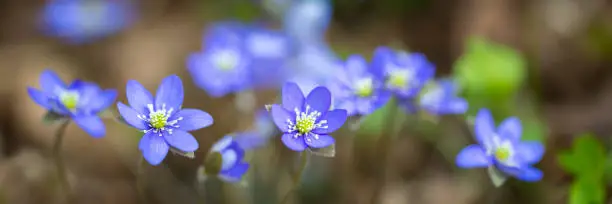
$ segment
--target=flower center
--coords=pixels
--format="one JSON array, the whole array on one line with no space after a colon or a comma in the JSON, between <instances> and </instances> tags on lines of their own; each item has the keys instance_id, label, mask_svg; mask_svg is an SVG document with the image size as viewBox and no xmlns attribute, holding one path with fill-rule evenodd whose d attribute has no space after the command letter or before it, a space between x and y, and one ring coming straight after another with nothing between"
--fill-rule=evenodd
<instances>
[{"instance_id":1,"label":"flower center","mask_svg":"<svg viewBox=\"0 0 612 204\"><path fill-rule=\"evenodd\" d=\"M65 91L67 92L63 92L60 96L60 101L67 109L72 110L76 109L79 99L79 95L77 92L71 91Z\"/></svg>"},{"instance_id":2,"label":"flower center","mask_svg":"<svg viewBox=\"0 0 612 204\"><path fill-rule=\"evenodd\" d=\"M221 51L215 55L215 63L218 67L218 68L222 70L227 71L234 69L238 64L239 59L236 53L235 53L231 51Z\"/></svg>"},{"instance_id":3,"label":"flower center","mask_svg":"<svg viewBox=\"0 0 612 204\"><path fill-rule=\"evenodd\" d=\"M413 77L413 73L411 71L407 70L394 70L389 73L389 78L387 82L388 86L392 88L397 88L402 89L406 88L406 86L410 81Z\"/></svg>"},{"instance_id":4,"label":"flower center","mask_svg":"<svg viewBox=\"0 0 612 204\"><path fill-rule=\"evenodd\" d=\"M511 154L511 152L509 148L502 147L498 147L494 153L495 158L499 161L502 162L503 162L508 160Z\"/></svg>"},{"instance_id":5,"label":"flower center","mask_svg":"<svg viewBox=\"0 0 612 204\"><path fill-rule=\"evenodd\" d=\"M153 104L148 104L147 107L149 111L149 115L138 115L139 118L143 120L149 124L150 129L143 131L146 133L152 131L156 133L160 133L161 137L161 131L167 130L172 135L172 128L179 128L178 122L183 119L183 117L179 117L173 120L168 121L173 112L173 107L167 110L165 104L163 104L161 109L155 111Z\"/></svg>"},{"instance_id":6,"label":"flower center","mask_svg":"<svg viewBox=\"0 0 612 204\"><path fill-rule=\"evenodd\" d=\"M358 80L355 84L355 93L357 96L364 97L368 97L372 95L373 93L373 83L372 78L365 78Z\"/></svg>"},{"instance_id":7,"label":"flower center","mask_svg":"<svg viewBox=\"0 0 612 204\"><path fill-rule=\"evenodd\" d=\"M295 109L296 117L295 124L290 120L288 121L289 127L289 132L297 132L296 137L304 135L309 133L313 130L317 128L327 128L327 120L321 120L317 122L317 120L321 115L321 113L315 110L311 111L310 105L306 105L306 109L304 112L300 112L297 108Z\"/></svg>"}]
</instances>

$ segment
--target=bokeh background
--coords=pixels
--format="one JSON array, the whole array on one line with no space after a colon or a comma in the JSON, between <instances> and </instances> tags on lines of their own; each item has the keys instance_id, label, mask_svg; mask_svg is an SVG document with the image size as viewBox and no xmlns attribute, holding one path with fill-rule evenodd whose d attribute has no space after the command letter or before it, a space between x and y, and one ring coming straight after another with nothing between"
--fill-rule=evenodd
<instances>
[{"instance_id":1,"label":"bokeh background","mask_svg":"<svg viewBox=\"0 0 612 204\"><path fill-rule=\"evenodd\" d=\"M424 53L437 67L437 76L444 77L477 64L477 78L498 80L505 62L460 63L460 57L467 55L471 37L480 36L520 53L524 62L524 80L520 81L519 97L499 109L501 115L519 115L531 137L545 141L547 152L539 166L545 173L544 181L526 184L512 179L501 188L494 188L484 170L464 170L454 167L454 154L472 141L469 127L461 117L443 117L437 124L409 115L403 123L397 140L388 146L389 160L388 165L380 166L380 156L371 144L377 133L358 135L345 129L336 134L336 158L315 157L306 173L302 187L292 199L291 203L368 204L374 193L379 191L381 204L569 203L573 176L560 167L557 154L571 148L575 138L586 132L592 132L604 147L609 147L612 117L612 1L595 0L333 0L333 18L324 38L340 57L355 53L369 57L377 46L385 45ZM275 22L255 0L156 0L134 1L135 21L122 30L89 43L73 44L44 34L40 29L40 14L49 0L0 0L0 184L0 203L12 204L57 203L61 194L53 181L54 175L49 153L57 125L46 125L40 121L46 111L31 101L26 92L26 86L38 86L38 76L43 69L52 68L65 80L79 78L96 82L103 87L119 89L119 101L125 101L125 82L134 78L152 91L166 75L177 74L184 80L186 94L184 107L200 108L212 114L215 119L214 126L194 132L201 146L194 160L170 154L163 165L146 168L147 203L172 204L210 203L214 204L233 203L275 204L292 186L289 170L296 160L296 154L283 147L278 138L273 138L269 146L254 152L250 156L254 166L246 178L247 184L198 183L196 171L213 142L227 134L252 128L254 115L238 111L234 103L235 95L213 98L194 86L186 69L185 60L190 53L200 50L204 31L210 23L223 20L265 21L274 28ZM95 140L74 125L69 125L63 151L75 195L74 204L123 204L138 203L135 175L139 154L137 147L139 133L108 119L106 138ZM269 90L256 93L258 108L275 101L278 90ZM605 181L601 189L592 189L603 194L598 202L572 202L576 204L607 203ZM480 97L497 97L494 92ZM498 101L484 100L481 105Z\"/></svg>"}]
</instances>

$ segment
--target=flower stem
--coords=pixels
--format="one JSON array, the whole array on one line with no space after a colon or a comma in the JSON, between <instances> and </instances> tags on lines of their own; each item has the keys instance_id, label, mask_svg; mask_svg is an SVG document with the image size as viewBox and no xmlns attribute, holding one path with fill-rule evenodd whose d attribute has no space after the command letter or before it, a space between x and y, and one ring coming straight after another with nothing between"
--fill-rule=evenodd
<instances>
[{"instance_id":1,"label":"flower stem","mask_svg":"<svg viewBox=\"0 0 612 204\"><path fill-rule=\"evenodd\" d=\"M398 106L396 99L392 98L388 103L389 106L386 120L384 124L386 124L383 134L379 140L376 147L376 154L377 162L376 166L378 171L376 177L373 192L370 203L375 204L380 203L380 199L382 195L382 191L386 184L387 174L387 167L390 159L389 154L391 148L393 136L396 133L395 128L395 120L399 111Z\"/></svg>"},{"instance_id":2,"label":"flower stem","mask_svg":"<svg viewBox=\"0 0 612 204\"><path fill-rule=\"evenodd\" d=\"M140 156L139 160L138 161L136 176L136 185L138 194L141 201L140 203L148 203L147 201L146 190L146 186L144 182L144 178L146 174L145 169L147 164L144 158L144 156Z\"/></svg>"},{"instance_id":3,"label":"flower stem","mask_svg":"<svg viewBox=\"0 0 612 204\"><path fill-rule=\"evenodd\" d=\"M52 152L53 157L56 168L57 178L59 182L64 195L65 201L67 203L69 202L71 195L71 191L69 182L67 178L66 172L66 168L64 164L63 158L61 155L61 151L63 140L65 133L65 131L71 120L67 120L61 124L56 131L55 135L55 139L53 147Z\"/></svg>"},{"instance_id":4,"label":"flower stem","mask_svg":"<svg viewBox=\"0 0 612 204\"><path fill-rule=\"evenodd\" d=\"M308 158L308 153L302 151L301 155L301 159L300 166L297 172L293 175L292 180L294 185L293 186L291 190L287 192L281 201L280 204L284 204L288 202L292 194L296 192L300 185L303 174L307 166L309 157Z\"/></svg>"}]
</instances>

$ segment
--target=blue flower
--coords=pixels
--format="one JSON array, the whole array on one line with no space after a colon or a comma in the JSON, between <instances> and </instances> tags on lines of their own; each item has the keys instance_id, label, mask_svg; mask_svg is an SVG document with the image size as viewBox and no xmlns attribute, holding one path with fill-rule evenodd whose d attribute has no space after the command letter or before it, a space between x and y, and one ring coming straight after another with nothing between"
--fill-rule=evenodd
<instances>
[{"instance_id":1,"label":"blue flower","mask_svg":"<svg viewBox=\"0 0 612 204\"><path fill-rule=\"evenodd\" d=\"M187 67L196 85L200 88L204 90L210 95L214 97L221 97L227 94L238 92L245 90L251 85L251 74L250 69L251 61L251 57L245 49L241 38L243 35L232 23L229 27L214 27L205 38L206 44L203 52L194 53L190 55L187 61Z\"/></svg>"},{"instance_id":2,"label":"blue flower","mask_svg":"<svg viewBox=\"0 0 612 204\"><path fill-rule=\"evenodd\" d=\"M425 84L434 77L435 71L435 67L427 59L423 54L417 53L396 52L386 47L380 47L375 50L372 64L375 70L386 77L385 87L395 93L398 98L403 99L411 99L418 95Z\"/></svg>"},{"instance_id":3,"label":"blue flower","mask_svg":"<svg viewBox=\"0 0 612 204\"><path fill-rule=\"evenodd\" d=\"M463 98L457 96L457 92L458 86L454 81L446 79L448 80L438 80L437 82L433 82L431 88L427 89L427 86L424 90L424 92L419 101L420 108L421 108L430 113L435 115L450 114L462 114L466 112L468 108L468 102Z\"/></svg>"},{"instance_id":4,"label":"blue flower","mask_svg":"<svg viewBox=\"0 0 612 204\"><path fill-rule=\"evenodd\" d=\"M478 113L475 119L474 128L475 136L478 144L469 145L458 154L456 159L456 163L460 168L466 168L493 167L500 170L508 176L514 177L524 181L533 182L541 180L544 174L538 169L532 166L540 161L544 153L544 147L540 142L530 141L521 141L522 129L521 123L519 119L515 117L511 117L504 120L496 130L493 118L488 109L481 109Z\"/></svg>"},{"instance_id":5,"label":"blue flower","mask_svg":"<svg viewBox=\"0 0 612 204\"><path fill-rule=\"evenodd\" d=\"M196 139L188 132L210 126L213 122L213 118L207 113L203 111L195 109L181 109L184 96L182 80L177 75L172 75L164 78L157 90L155 98L139 83L133 80L128 81L126 91L128 102L131 108L120 102L116 104L119 112L127 124L145 133L139 144L139 148L142 152L145 159L152 165L157 165L161 163L168 153L170 146L184 152L192 152L198 149L199 145Z\"/></svg>"},{"instance_id":6,"label":"blue flower","mask_svg":"<svg viewBox=\"0 0 612 204\"><path fill-rule=\"evenodd\" d=\"M385 104L389 100L391 95L384 87L383 77L372 72L371 72L366 60L361 55L352 55L347 60L343 67L343 69L336 73L335 78L329 81L329 87L333 94L335 107L347 110L349 116L356 115L368 115Z\"/></svg>"},{"instance_id":7,"label":"blue flower","mask_svg":"<svg viewBox=\"0 0 612 204\"><path fill-rule=\"evenodd\" d=\"M71 43L83 43L109 35L118 32L132 23L133 15L133 10L132 6L125 2L117 1L97 0L93 1L71 0L54 0L46 5L42 14L42 25L45 32L49 35L59 37L64 39Z\"/></svg>"},{"instance_id":8,"label":"blue flower","mask_svg":"<svg viewBox=\"0 0 612 204\"><path fill-rule=\"evenodd\" d=\"M262 146L267 139L251 132L241 133L232 136L226 136L222 138L213 145L207 157L204 170L206 175L216 175L225 182L235 183L240 181L249 168L249 164L244 161L245 152Z\"/></svg>"},{"instance_id":9,"label":"blue flower","mask_svg":"<svg viewBox=\"0 0 612 204\"><path fill-rule=\"evenodd\" d=\"M323 42L324 34L331 20L332 13L332 9L330 0L302 0L300 1L293 1L284 16L284 27L287 33L304 46L305 46L314 42Z\"/></svg>"},{"instance_id":10,"label":"blue flower","mask_svg":"<svg viewBox=\"0 0 612 204\"><path fill-rule=\"evenodd\" d=\"M250 70L252 74L253 86L265 88L274 87L279 87L288 75L286 67L286 63L292 54L292 44L289 39L284 33L272 30L257 27L246 31L244 39L244 44L246 50L252 58Z\"/></svg>"},{"instance_id":11,"label":"blue flower","mask_svg":"<svg viewBox=\"0 0 612 204\"><path fill-rule=\"evenodd\" d=\"M27 88L29 96L38 104L43 107L52 112L66 117L70 117L75 123L93 137L98 138L105 135L105 127L101 119L97 114L110 106L115 100L117 96L117 91L110 89L102 90L96 84L79 80L73 81L70 85L66 85L52 70L44 70L40 77L41 90L30 87Z\"/></svg>"},{"instance_id":12,"label":"blue flower","mask_svg":"<svg viewBox=\"0 0 612 204\"><path fill-rule=\"evenodd\" d=\"M284 133L281 139L288 148L297 151L303 151L309 148L323 148L333 144L336 141L329 134L340 128L345 122L347 118L347 111L342 109L330 110L331 100L331 93L327 88L320 86L315 88L305 97L296 83L286 83L282 89L282 105L275 104L271 106L272 117L277 127Z\"/></svg>"}]
</instances>

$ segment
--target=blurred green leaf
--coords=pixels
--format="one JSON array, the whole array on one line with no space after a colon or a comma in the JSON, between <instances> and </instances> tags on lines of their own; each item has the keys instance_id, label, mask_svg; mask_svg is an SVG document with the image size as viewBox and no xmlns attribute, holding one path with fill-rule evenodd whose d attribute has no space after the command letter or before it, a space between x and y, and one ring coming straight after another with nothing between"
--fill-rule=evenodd
<instances>
[{"instance_id":1,"label":"blurred green leaf","mask_svg":"<svg viewBox=\"0 0 612 204\"><path fill-rule=\"evenodd\" d=\"M235 1L232 5L231 12L227 12L232 16L230 17L238 20L247 21L248 21L252 20L261 15L260 10L256 5L256 4L251 1L246 1L240 0L242 1Z\"/></svg>"},{"instance_id":2,"label":"blurred green leaf","mask_svg":"<svg viewBox=\"0 0 612 204\"><path fill-rule=\"evenodd\" d=\"M569 204L603 204L605 199L605 185L599 180L595 180L589 179L585 177L581 177L573 182L570 189Z\"/></svg>"},{"instance_id":3,"label":"blurred green leaf","mask_svg":"<svg viewBox=\"0 0 612 204\"><path fill-rule=\"evenodd\" d=\"M457 61L454 66L454 77L462 88L467 99L474 108L489 106L497 106L510 104L520 87L524 82L526 78L526 60L519 52L509 47L489 41L483 38L473 37L468 40L467 47L464 54Z\"/></svg>"},{"instance_id":4,"label":"blurred green leaf","mask_svg":"<svg viewBox=\"0 0 612 204\"><path fill-rule=\"evenodd\" d=\"M573 145L572 150L559 153L558 158L559 163L564 170L573 174L580 178L583 177L588 177L594 180L602 180L603 178L606 167L605 151L603 145L591 134L584 134L576 139Z\"/></svg>"}]
</instances>

